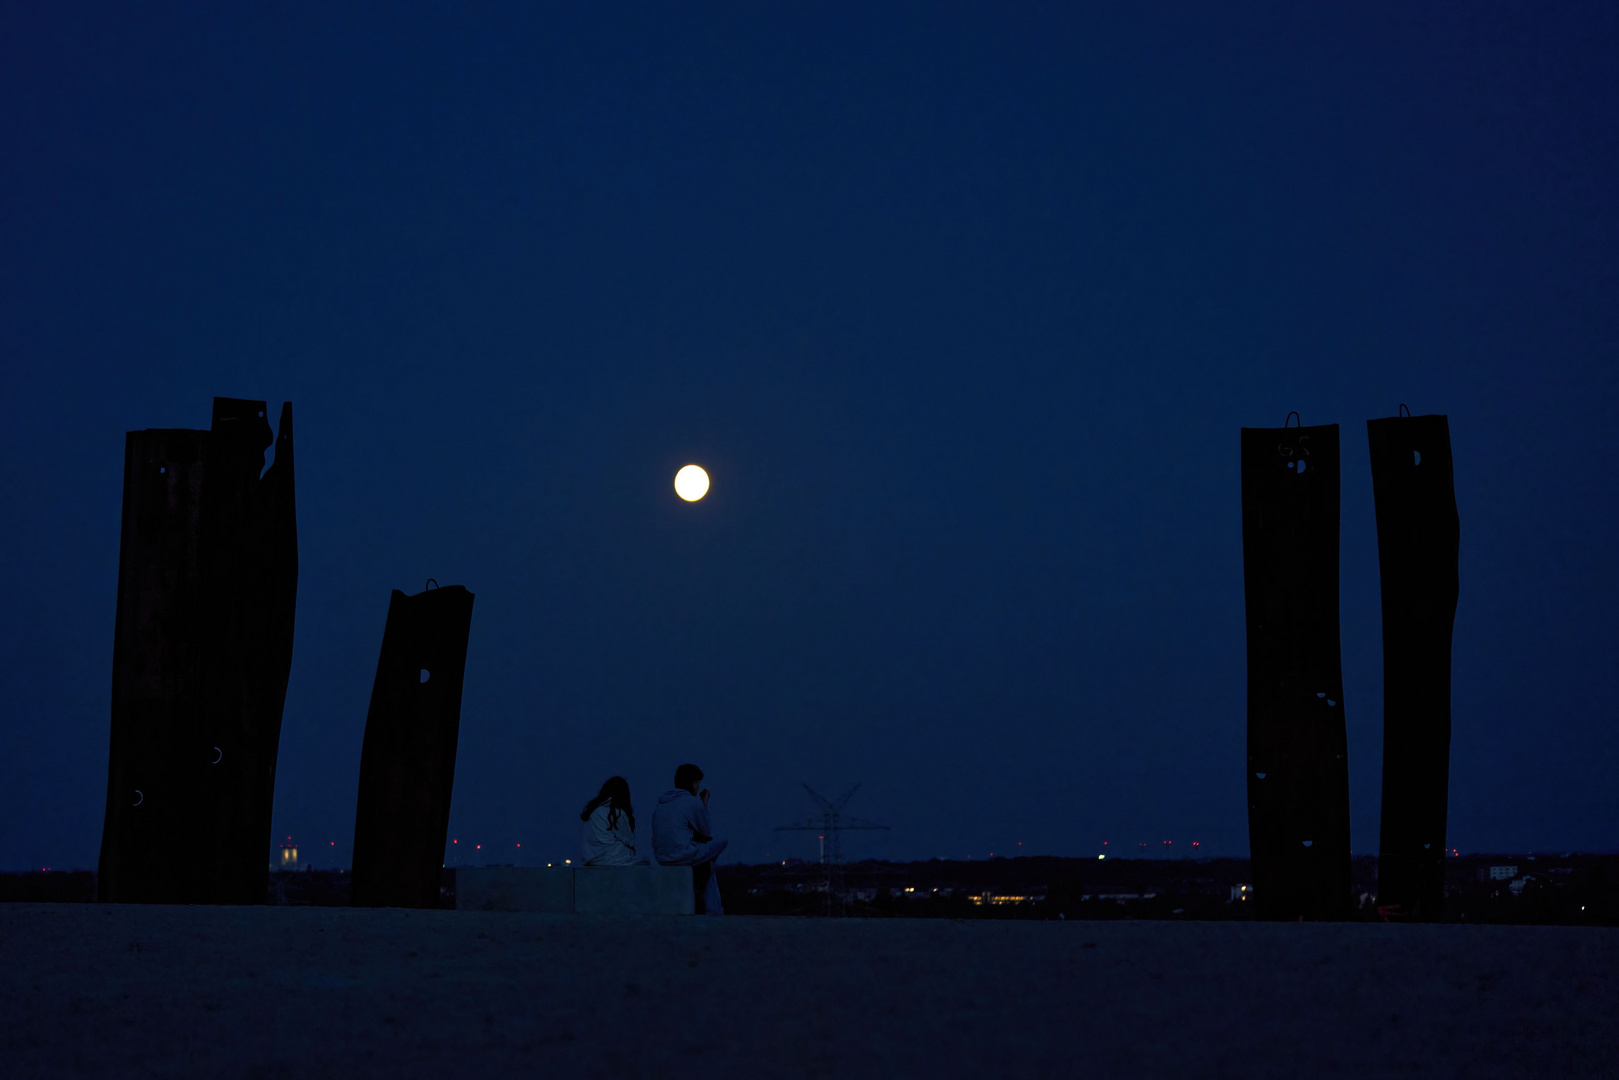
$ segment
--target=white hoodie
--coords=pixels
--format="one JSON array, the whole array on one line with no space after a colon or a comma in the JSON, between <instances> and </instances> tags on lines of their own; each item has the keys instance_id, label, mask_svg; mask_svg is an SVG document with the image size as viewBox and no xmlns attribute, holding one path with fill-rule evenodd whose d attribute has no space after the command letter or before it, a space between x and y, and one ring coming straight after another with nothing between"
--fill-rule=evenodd
<instances>
[{"instance_id":1,"label":"white hoodie","mask_svg":"<svg viewBox=\"0 0 1619 1080\"><path fill-rule=\"evenodd\" d=\"M582 823L581 842L584 866L623 866L634 865L638 862L633 831L627 814L619 811L614 822L610 820L613 816L612 809L607 803L595 808L588 820Z\"/></svg>"},{"instance_id":2,"label":"white hoodie","mask_svg":"<svg viewBox=\"0 0 1619 1080\"><path fill-rule=\"evenodd\" d=\"M663 865L695 865L712 860L726 848L727 840L713 841L707 808L698 797L685 790L676 789L661 794L653 818L653 851L657 862Z\"/></svg>"}]
</instances>

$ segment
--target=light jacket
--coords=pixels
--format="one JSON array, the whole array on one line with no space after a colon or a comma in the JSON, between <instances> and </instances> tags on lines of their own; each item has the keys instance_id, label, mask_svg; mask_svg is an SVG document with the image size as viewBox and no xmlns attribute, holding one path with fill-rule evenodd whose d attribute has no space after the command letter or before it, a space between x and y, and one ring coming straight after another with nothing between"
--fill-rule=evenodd
<instances>
[{"instance_id":1,"label":"light jacket","mask_svg":"<svg viewBox=\"0 0 1619 1080\"><path fill-rule=\"evenodd\" d=\"M634 865L638 862L633 831L627 814L618 812L616 822L609 822L613 815L611 805L603 804L595 809L588 820L582 823L581 844L584 866L621 866Z\"/></svg>"},{"instance_id":2,"label":"light jacket","mask_svg":"<svg viewBox=\"0 0 1619 1080\"><path fill-rule=\"evenodd\" d=\"M664 865L695 865L712 860L726 848L727 841L713 839L707 808L699 798L684 790L676 789L660 795L653 817L653 851L657 862Z\"/></svg>"}]
</instances>

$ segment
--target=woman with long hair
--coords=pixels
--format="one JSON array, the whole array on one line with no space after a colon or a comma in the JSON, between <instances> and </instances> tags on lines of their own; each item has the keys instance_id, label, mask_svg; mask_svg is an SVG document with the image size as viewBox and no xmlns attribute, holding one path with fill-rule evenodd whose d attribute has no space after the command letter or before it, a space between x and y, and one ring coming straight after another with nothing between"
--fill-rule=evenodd
<instances>
[{"instance_id":1,"label":"woman with long hair","mask_svg":"<svg viewBox=\"0 0 1619 1080\"><path fill-rule=\"evenodd\" d=\"M580 816L583 823L581 835L583 861L585 866L621 866L634 865L647 861L637 857L635 842L635 817L628 783L623 777L613 776L603 783L597 796L585 805Z\"/></svg>"}]
</instances>

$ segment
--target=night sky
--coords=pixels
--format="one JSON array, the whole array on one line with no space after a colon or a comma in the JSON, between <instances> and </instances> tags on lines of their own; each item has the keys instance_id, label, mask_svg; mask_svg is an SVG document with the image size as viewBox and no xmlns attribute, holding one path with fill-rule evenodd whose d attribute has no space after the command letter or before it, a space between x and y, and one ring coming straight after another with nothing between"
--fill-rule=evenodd
<instances>
[{"instance_id":1,"label":"night sky","mask_svg":"<svg viewBox=\"0 0 1619 1080\"><path fill-rule=\"evenodd\" d=\"M490 6L432 13L343 5L87 6L53 2L0 8L0 568L0 868L93 868L104 814L124 431L208 425L213 394L295 402L301 580L273 821L320 865L347 862L361 743L390 590L458 582L476 593L451 829L475 861L534 862L574 855L580 806L612 772L629 777L643 824L682 760L704 767L730 860L814 854L814 836L771 831L812 811L800 780L833 794L863 781L849 811L893 826L850 851L894 858L1155 851L1245 854L1245 679L1237 430L1302 420L1343 425L1342 622L1355 850L1377 850L1382 726L1378 568L1364 420L1410 410L1450 415L1462 529L1449 842L1464 851L1607 849L1619 844L1615 414L1619 401L1619 15L1611 4L1314 4L996 5ZM711 471L712 494L690 506L674 497L673 472L690 461Z\"/></svg>"}]
</instances>

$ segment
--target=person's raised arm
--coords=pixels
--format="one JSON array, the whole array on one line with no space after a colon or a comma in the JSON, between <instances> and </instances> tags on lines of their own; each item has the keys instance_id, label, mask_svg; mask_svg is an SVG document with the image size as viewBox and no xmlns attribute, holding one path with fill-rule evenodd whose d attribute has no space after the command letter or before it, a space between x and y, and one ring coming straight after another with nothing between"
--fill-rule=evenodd
<instances>
[{"instance_id":1,"label":"person's raised arm","mask_svg":"<svg viewBox=\"0 0 1619 1080\"><path fill-rule=\"evenodd\" d=\"M700 844L708 843L714 839L708 811L709 792L704 788L699 795L700 805L693 807L690 813L689 822L693 832L693 842Z\"/></svg>"}]
</instances>

